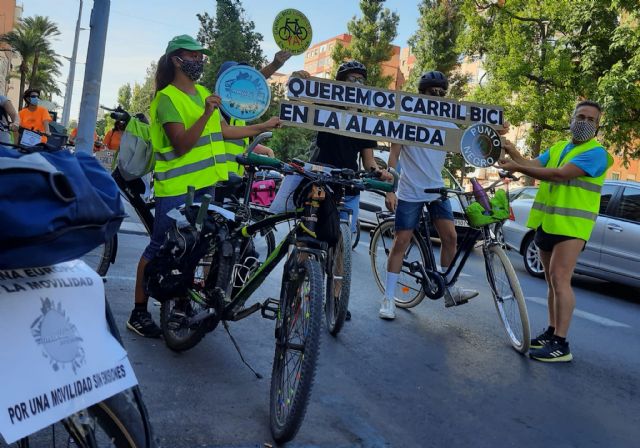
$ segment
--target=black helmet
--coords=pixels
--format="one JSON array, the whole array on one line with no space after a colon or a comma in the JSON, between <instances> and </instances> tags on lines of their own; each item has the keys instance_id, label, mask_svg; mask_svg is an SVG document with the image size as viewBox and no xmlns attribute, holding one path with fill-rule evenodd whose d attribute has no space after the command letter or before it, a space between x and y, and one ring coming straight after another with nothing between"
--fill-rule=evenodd
<instances>
[{"instance_id":1,"label":"black helmet","mask_svg":"<svg viewBox=\"0 0 640 448\"><path fill-rule=\"evenodd\" d=\"M358 73L367 78L367 70L365 66L358 61L352 60L342 63L339 67L336 74L336 80L344 81L349 73Z\"/></svg>"},{"instance_id":2,"label":"black helmet","mask_svg":"<svg viewBox=\"0 0 640 448\"><path fill-rule=\"evenodd\" d=\"M23 94L23 99L26 100L33 93L37 93L39 97L41 94L41 90L37 88L30 88L26 90L25 90Z\"/></svg>"},{"instance_id":3,"label":"black helmet","mask_svg":"<svg viewBox=\"0 0 640 448\"><path fill-rule=\"evenodd\" d=\"M443 73L439 71L430 71L425 73L420 77L418 89L421 92L429 88L437 87L442 89L447 90L449 85L447 77Z\"/></svg>"}]
</instances>

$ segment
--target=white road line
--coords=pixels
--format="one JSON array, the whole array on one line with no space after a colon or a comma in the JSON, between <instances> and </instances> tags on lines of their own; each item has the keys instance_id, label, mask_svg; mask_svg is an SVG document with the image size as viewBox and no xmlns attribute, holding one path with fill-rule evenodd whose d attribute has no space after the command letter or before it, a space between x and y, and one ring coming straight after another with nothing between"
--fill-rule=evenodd
<instances>
[{"instance_id":1,"label":"white road line","mask_svg":"<svg viewBox=\"0 0 640 448\"><path fill-rule=\"evenodd\" d=\"M113 279L113 280L132 281L136 281L136 278L134 277L119 276L115 276L107 275L106 278L108 280Z\"/></svg>"},{"instance_id":2,"label":"white road line","mask_svg":"<svg viewBox=\"0 0 640 448\"><path fill-rule=\"evenodd\" d=\"M601 316L577 309L574 310L574 315L608 327L613 327L630 328L630 325ZM540 297L526 297L526 299L530 301L540 305L547 306L547 299Z\"/></svg>"}]
</instances>

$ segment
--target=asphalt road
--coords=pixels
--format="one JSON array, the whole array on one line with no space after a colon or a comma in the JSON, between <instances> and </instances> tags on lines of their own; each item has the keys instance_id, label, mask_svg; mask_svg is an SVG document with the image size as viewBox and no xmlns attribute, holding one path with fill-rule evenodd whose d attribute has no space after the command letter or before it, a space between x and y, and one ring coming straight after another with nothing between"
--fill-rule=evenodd
<instances>
[{"instance_id":1,"label":"asphalt road","mask_svg":"<svg viewBox=\"0 0 640 448\"><path fill-rule=\"evenodd\" d=\"M342 447L637 447L640 442L640 349L640 291L576 276L577 310L569 333L574 362L560 365L540 364L511 350L490 297L479 249L471 256L459 281L462 286L480 290L480 296L463 306L445 309L443 302L426 300L412 311L399 310L395 322L382 321L377 315L381 294L373 280L368 254L368 235L365 231L354 254L351 305L353 317L336 339L324 333L321 343L319 366L306 417L297 438L287 446ZM255 315L229 326L249 363L265 377L260 380L243 364L221 325L188 353L173 353L159 340L143 339L124 328L132 305L135 267L148 238L140 235L121 234L117 261L110 269L105 287L148 406L156 437L163 447L257 447L272 443L269 428L269 383L274 349L273 322ZM532 334L546 326L545 282L528 276L518 255L511 256L527 298ZM255 301L278 296L281 271L276 269L254 296ZM159 307L150 304L149 308L158 320Z\"/></svg>"}]
</instances>

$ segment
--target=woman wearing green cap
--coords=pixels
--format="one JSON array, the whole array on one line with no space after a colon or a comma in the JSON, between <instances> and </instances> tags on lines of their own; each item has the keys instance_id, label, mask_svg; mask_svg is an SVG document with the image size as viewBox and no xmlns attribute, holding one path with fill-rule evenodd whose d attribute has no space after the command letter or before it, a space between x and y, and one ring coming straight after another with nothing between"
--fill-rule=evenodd
<instances>
[{"instance_id":1,"label":"woman wearing green cap","mask_svg":"<svg viewBox=\"0 0 640 448\"><path fill-rule=\"evenodd\" d=\"M181 35L173 38L169 43L165 53L159 60L156 75L156 93L150 107L151 124L150 133L155 156L154 185L156 200L154 228L150 243L142 255L137 270L135 294L135 305L126 327L144 337L159 337L162 331L153 321L147 309L148 298L145 294L143 284L144 268L157 253L172 222L166 213L185 203L185 196L190 185L196 187L196 197L213 193L213 186L219 181L227 180L228 176L224 139L240 139L254 136L279 126L279 118L273 117L264 123L240 127L229 126L219 115L220 98L196 82L204 71L204 55L211 55L209 51L189 35Z\"/></svg>"}]
</instances>

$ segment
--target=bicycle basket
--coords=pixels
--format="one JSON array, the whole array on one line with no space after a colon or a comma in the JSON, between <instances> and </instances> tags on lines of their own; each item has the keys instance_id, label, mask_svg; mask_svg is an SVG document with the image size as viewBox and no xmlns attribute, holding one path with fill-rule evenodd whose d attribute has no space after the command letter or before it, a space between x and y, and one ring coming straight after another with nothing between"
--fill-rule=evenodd
<instances>
[{"instance_id":1,"label":"bicycle basket","mask_svg":"<svg viewBox=\"0 0 640 448\"><path fill-rule=\"evenodd\" d=\"M491 207L491 211L487 215L483 206L477 202L471 202L465 209L465 214L471 227L481 227L505 220L509 218L509 203L507 193L503 190L496 190L494 196L489 199Z\"/></svg>"}]
</instances>

